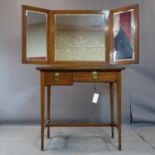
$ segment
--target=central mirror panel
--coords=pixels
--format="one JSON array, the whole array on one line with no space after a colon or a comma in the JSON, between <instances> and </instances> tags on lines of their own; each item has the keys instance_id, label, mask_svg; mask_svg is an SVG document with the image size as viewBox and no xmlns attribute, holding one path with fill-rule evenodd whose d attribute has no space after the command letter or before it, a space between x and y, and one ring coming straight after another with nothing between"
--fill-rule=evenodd
<instances>
[{"instance_id":1,"label":"central mirror panel","mask_svg":"<svg viewBox=\"0 0 155 155\"><path fill-rule=\"evenodd\" d=\"M106 60L106 51L105 34L106 20L106 16L103 14L55 14L54 19L55 17L55 53L54 57L55 61L100 61L105 62Z\"/></svg>"}]
</instances>

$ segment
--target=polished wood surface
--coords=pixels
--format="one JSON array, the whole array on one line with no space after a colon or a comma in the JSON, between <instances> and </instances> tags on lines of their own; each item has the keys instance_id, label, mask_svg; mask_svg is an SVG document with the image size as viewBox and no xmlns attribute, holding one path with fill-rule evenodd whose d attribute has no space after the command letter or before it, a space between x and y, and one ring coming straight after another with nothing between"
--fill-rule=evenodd
<instances>
[{"instance_id":1,"label":"polished wood surface","mask_svg":"<svg viewBox=\"0 0 155 155\"><path fill-rule=\"evenodd\" d=\"M62 66L56 67L53 66L49 67L37 67L36 69L40 71L40 87L41 109L41 150L44 150L44 129L47 128L47 138L50 138L50 127L82 127L80 126L88 127L92 126L105 127L103 126L111 127L111 132L113 138L114 136L114 127L117 127L118 131L118 149L121 150L121 71L125 69L124 67L115 67L111 66L103 67L102 66L98 67L88 67L88 66L76 68L68 67L64 66L63 68ZM110 96L111 122L109 123L94 123L96 122L88 123L80 123L66 122L53 123L51 120L50 116L51 104L50 106L51 98L51 86L64 85L71 85L75 82L106 82L110 84ZM115 124L114 119L114 83L116 83L117 87L117 124ZM47 87L47 119L44 118L45 112L45 87Z\"/></svg>"},{"instance_id":2,"label":"polished wood surface","mask_svg":"<svg viewBox=\"0 0 155 155\"><path fill-rule=\"evenodd\" d=\"M70 72L60 72L56 71L58 72L54 71L56 72L46 72L45 75L45 85L71 85L73 82L73 77L72 79L73 74ZM58 75L58 76L55 75L59 74Z\"/></svg>"},{"instance_id":3,"label":"polished wood surface","mask_svg":"<svg viewBox=\"0 0 155 155\"><path fill-rule=\"evenodd\" d=\"M50 107L51 102L50 104L51 100L51 87L49 86L47 86L47 120L49 125L50 123L50 118L51 120L50 115L51 111L50 109L51 105ZM50 128L48 125L47 130L47 138L50 138Z\"/></svg>"},{"instance_id":4,"label":"polished wood surface","mask_svg":"<svg viewBox=\"0 0 155 155\"><path fill-rule=\"evenodd\" d=\"M84 81L89 82L95 82L93 81L99 82L103 82L116 81L117 79L117 74L119 73L115 72L113 72L103 71L105 72L101 71L97 71L97 78L95 81L93 78L93 70L92 72L88 71L90 72L86 71L88 72L75 72L73 73L73 77L74 81L79 82L86 82Z\"/></svg>"},{"instance_id":5,"label":"polished wood surface","mask_svg":"<svg viewBox=\"0 0 155 155\"><path fill-rule=\"evenodd\" d=\"M47 126L61 127L93 127L91 126L96 127L113 127L111 128L116 127L118 126L116 124L106 123L80 123L82 122L78 123L67 123L61 122L63 123L55 123L49 124L49 123L45 126L49 127Z\"/></svg>"},{"instance_id":6,"label":"polished wood surface","mask_svg":"<svg viewBox=\"0 0 155 155\"><path fill-rule=\"evenodd\" d=\"M40 74L40 101L41 99L40 105L41 103L40 107L41 119L40 118L41 128L41 150L44 150L44 119L45 107L44 103L45 95L44 80L44 74L42 71Z\"/></svg>"},{"instance_id":7,"label":"polished wood surface","mask_svg":"<svg viewBox=\"0 0 155 155\"><path fill-rule=\"evenodd\" d=\"M87 65L83 66L83 65L78 66L64 65L65 66L60 65L44 66L45 67L39 66L41 67L36 67L37 70L48 72L46 71L75 71L73 72L80 71L109 71L107 72L114 71L120 71L125 69L126 68L122 66L108 65L105 66L101 65L97 65L91 64L93 65Z\"/></svg>"}]
</instances>

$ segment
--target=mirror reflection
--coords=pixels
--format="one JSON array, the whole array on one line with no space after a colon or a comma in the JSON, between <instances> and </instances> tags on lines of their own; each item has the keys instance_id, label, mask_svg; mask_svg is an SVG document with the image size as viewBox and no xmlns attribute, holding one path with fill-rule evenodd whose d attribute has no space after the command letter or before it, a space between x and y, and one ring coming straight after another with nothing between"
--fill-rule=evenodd
<instances>
[{"instance_id":1,"label":"mirror reflection","mask_svg":"<svg viewBox=\"0 0 155 155\"><path fill-rule=\"evenodd\" d=\"M135 27L133 10L131 10L129 11L117 13L114 14L114 23L113 27L114 43L114 60L116 61L120 61L125 59L125 60L129 59L130 60L134 59L134 27Z\"/></svg>"},{"instance_id":2,"label":"mirror reflection","mask_svg":"<svg viewBox=\"0 0 155 155\"><path fill-rule=\"evenodd\" d=\"M106 22L104 21L106 20L105 15L101 14L58 14L56 15L55 16L55 60L58 61L105 61L105 49L106 51L105 42L105 35L104 31Z\"/></svg>"},{"instance_id":3,"label":"mirror reflection","mask_svg":"<svg viewBox=\"0 0 155 155\"><path fill-rule=\"evenodd\" d=\"M26 58L29 60L47 60L47 14L45 13L38 12L34 11L31 11L27 10L26 15L27 27L26 36Z\"/></svg>"}]
</instances>

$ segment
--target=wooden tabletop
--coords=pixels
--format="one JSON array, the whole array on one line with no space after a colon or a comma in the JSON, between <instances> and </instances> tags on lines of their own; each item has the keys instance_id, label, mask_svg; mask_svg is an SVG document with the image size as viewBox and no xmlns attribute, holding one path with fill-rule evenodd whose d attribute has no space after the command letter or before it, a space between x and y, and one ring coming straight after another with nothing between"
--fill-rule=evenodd
<instances>
[{"instance_id":1,"label":"wooden tabletop","mask_svg":"<svg viewBox=\"0 0 155 155\"><path fill-rule=\"evenodd\" d=\"M95 71L93 70L98 71L120 71L125 69L125 67L113 65L96 66L73 66L67 65L69 66L63 66L53 65L51 66L42 66L36 67L37 70L44 71Z\"/></svg>"}]
</instances>

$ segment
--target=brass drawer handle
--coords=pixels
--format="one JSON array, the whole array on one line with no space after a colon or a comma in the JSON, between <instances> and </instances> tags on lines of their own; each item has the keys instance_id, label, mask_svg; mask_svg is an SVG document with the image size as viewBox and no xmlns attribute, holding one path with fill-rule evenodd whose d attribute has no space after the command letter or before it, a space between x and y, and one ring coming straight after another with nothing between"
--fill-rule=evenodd
<instances>
[{"instance_id":1,"label":"brass drawer handle","mask_svg":"<svg viewBox=\"0 0 155 155\"><path fill-rule=\"evenodd\" d=\"M54 81L56 82L60 81L60 73L58 72L57 71L54 75Z\"/></svg>"},{"instance_id":2,"label":"brass drawer handle","mask_svg":"<svg viewBox=\"0 0 155 155\"><path fill-rule=\"evenodd\" d=\"M92 74L92 78L93 80L97 80L97 71L93 71Z\"/></svg>"}]
</instances>

